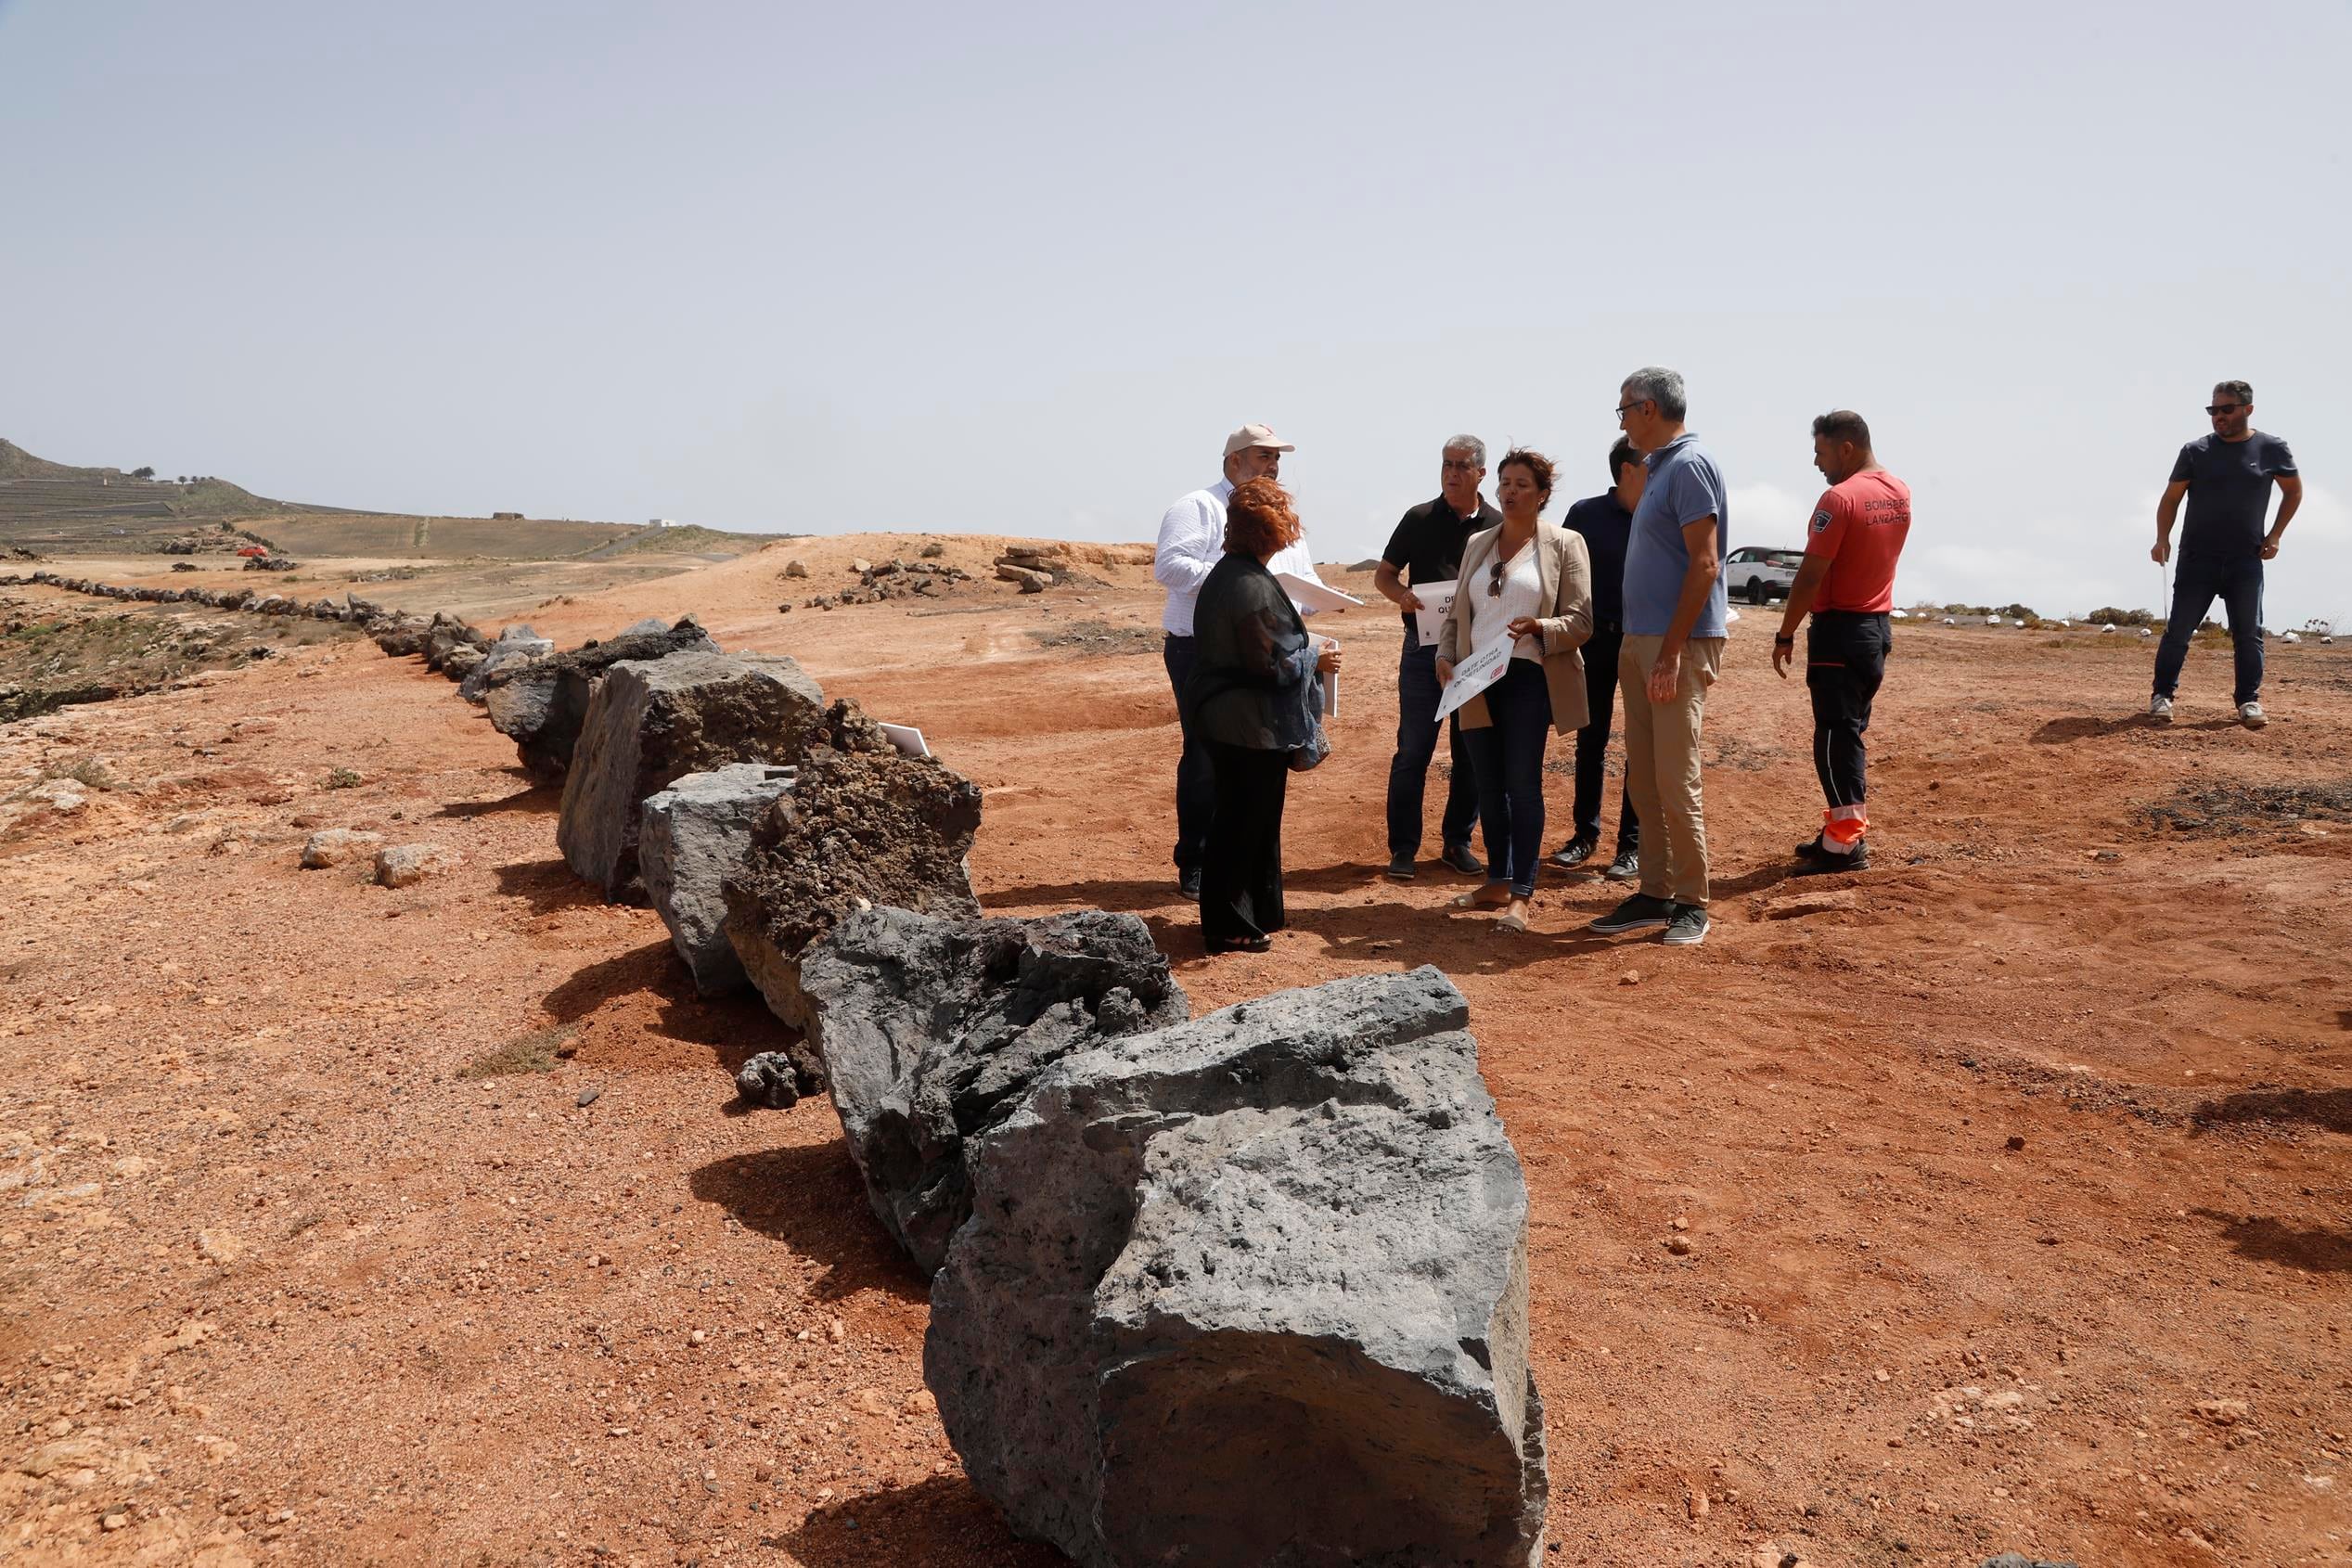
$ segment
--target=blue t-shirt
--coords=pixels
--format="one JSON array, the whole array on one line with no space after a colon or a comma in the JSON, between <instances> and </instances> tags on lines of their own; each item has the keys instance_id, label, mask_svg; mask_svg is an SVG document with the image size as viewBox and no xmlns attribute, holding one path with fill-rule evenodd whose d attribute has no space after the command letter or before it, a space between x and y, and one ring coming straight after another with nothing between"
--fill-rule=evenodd
<instances>
[{"instance_id":1,"label":"blue t-shirt","mask_svg":"<svg viewBox=\"0 0 2352 1568\"><path fill-rule=\"evenodd\" d=\"M1728 495L1718 466L1688 432L1647 457L1648 476L1644 492L1633 516L1624 575L1625 629L1629 636L1664 636L1669 631L1690 558L1681 528L1711 515L1716 519L1716 548L1719 561L1728 551ZM1726 582L1720 571L1690 636L1719 638L1728 635Z\"/></svg>"}]
</instances>

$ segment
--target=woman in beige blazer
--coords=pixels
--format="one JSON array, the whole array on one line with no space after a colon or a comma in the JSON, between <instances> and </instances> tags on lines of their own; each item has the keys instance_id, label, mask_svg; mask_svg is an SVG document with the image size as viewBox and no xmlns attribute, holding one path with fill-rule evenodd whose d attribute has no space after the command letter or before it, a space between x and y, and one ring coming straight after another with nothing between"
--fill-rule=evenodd
<instances>
[{"instance_id":1,"label":"woman in beige blazer","mask_svg":"<svg viewBox=\"0 0 2352 1568\"><path fill-rule=\"evenodd\" d=\"M1515 932L1526 929L1544 829L1543 763L1549 732L1573 733L1588 721L1581 648L1591 633L1591 568L1582 535L1539 521L1556 477L1553 462L1537 452L1514 448L1497 465L1497 498L1504 522L1472 536L1465 546L1457 588L1435 649L1439 681L1450 684L1457 665L1501 638L1512 640L1512 654L1501 676L1460 709L1462 731L1477 776L1480 820L1487 852L1488 881L1455 901L1457 907L1501 907L1500 927Z\"/></svg>"}]
</instances>

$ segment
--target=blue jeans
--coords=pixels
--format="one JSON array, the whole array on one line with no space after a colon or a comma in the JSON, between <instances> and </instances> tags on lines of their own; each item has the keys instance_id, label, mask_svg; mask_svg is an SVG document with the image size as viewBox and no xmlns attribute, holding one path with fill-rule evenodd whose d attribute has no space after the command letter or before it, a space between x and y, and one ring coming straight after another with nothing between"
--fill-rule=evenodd
<instances>
[{"instance_id":1,"label":"blue jeans","mask_svg":"<svg viewBox=\"0 0 2352 1568\"><path fill-rule=\"evenodd\" d=\"M1513 658L1503 675L1483 694L1492 722L1488 726L1462 730L1478 780L1480 819L1487 853L1489 882L1509 881L1513 897L1529 897L1534 891L1544 828L1543 762L1553 716L1543 666L1538 662Z\"/></svg>"},{"instance_id":2,"label":"blue jeans","mask_svg":"<svg viewBox=\"0 0 2352 1568\"><path fill-rule=\"evenodd\" d=\"M2157 696L2173 697L2191 638L2217 596L2223 601L2234 655L2235 705L2257 700L2263 677L2264 646L2261 623L2264 565L2258 557L2231 559L2201 559L2184 554L2178 559L2167 623L2156 654L2153 692Z\"/></svg>"},{"instance_id":3,"label":"blue jeans","mask_svg":"<svg viewBox=\"0 0 2352 1568\"><path fill-rule=\"evenodd\" d=\"M1406 627L1398 676L1399 716L1395 750L1389 773L1386 800L1387 844L1392 856L1415 855L1421 844L1427 773L1435 752L1439 727L1435 715L1442 689L1435 675L1435 646L1421 646L1414 625ZM1449 716L1445 725L1450 739L1451 777L1441 823L1442 847L1467 846L1477 815L1477 784L1458 716Z\"/></svg>"},{"instance_id":4,"label":"blue jeans","mask_svg":"<svg viewBox=\"0 0 2352 1568\"><path fill-rule=\"evenodd\" d=\"M1207 746L1195 737L1185 701L1185 689L1195 662L1195 642L1192 637L1167 635L1163 644L1163 662L1176 699L1183 740L1176 781L1177 835L1173 858L1181 874L1201 868L1215 803L1214 766Z\"/></svg>"}]
</instances>

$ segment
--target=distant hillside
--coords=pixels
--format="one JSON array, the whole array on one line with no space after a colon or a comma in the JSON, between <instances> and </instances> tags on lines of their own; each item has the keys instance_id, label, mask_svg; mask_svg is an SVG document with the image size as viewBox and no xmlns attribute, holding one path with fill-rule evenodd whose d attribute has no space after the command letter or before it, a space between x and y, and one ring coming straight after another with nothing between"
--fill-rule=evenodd
<instances>
[{"instance_id":1,"label":"distant hillside","mask_svg":"<svg viewBox=\"0 0 2352 1568\"><path fill-rule=\"evenodd\" d=\"M43 459L0 438L0 543L56 556L128 554L148 550L191 528L228 521L298 557L533 559L566 559L610 546L736 554L757 548L763 538L720 534L700 529L649 530L629 524L508 518L443 518L374 512L273 500L216 478L141 480L114 468L81 468Z\"/></svg>"}]
</instances>

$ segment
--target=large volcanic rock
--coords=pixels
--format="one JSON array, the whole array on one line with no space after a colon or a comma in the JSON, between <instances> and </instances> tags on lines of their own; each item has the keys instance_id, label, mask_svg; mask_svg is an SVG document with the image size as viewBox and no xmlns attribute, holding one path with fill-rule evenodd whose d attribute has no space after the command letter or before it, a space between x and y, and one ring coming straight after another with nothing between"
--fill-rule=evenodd
<instances>
[{"instance_id":1,"label":"large volcanic rock","mask_svg":"<svg viewBox=\"0 0 2352 1568\"><path fill-rule=\"evenodd\" d=\"M487 686L504 671L509 677L521 668L553 655L553 640L538 636L528 623L506 626L486 651L483 661L462 677L458 693L463 700L478 704L484 703Z\"/></svg>"},{"instance_id":2,"label":"large volcanic rock","mask_svg":"<svg viewBox=\"0 0 2352 1568\"><path fill-rule=\"evenodd\" d=\"M1184 1563L1524 1567L1540 1562L1546 1485L1541 1406L1527 1365L1526 1197L1523 1176L1479 1073L1464 1001L1433 968L1352 978L1251 1001L1158 1033L1128 1036L1049 1070L1022 1108L967 1144L972 1210L934 1281L925 1374L968 1474L1022 1533L1049 1541L1088 1568Z\"/></svg>"},{"instance_id":3,"label":"large volcanic rock","mask_svg":"<svg viewBox=\"0 0 2352 1568\"><path fill-rule=\"evenodd\" d=\"M492 726L517 742L521 762L534 776L550 780L560 778L568 770L596 684L611 665L621 662L658 660L678 652L719 652L718 645L688 617L666 631L625 634L601 642L593 640L577 649L491 675L482 685Z\"/></svg>"},{"instance_id":4,"label":"large volcanic rock","mask_svg":"<svg viewBox=\"0 0 2352 1568\"><path fill-rule=\"evenodd\" d=\"M739 762L789 763L807 749L824 716L824 700L816 682L788 656L687 652L648 662L624 661L610 667L593 691L566 780L557 829L558 846L575 873L619 899L641 894L637 855L641 803L682 776Z\"/></svg>"},{"instance_id":5,"label":"large volcanic rock","mask_svg":"<svg viewBox=\"0 0 2352 1568\"><path fill-rule=\"evenodd\" d=\"M906 757L851 702L838 701L828 711L823 732L801 762L793 790L776 803L755 828L745 866L725 884L728 934L747 972L779 1019L806 1032L813 1022L799 983L799 959L808 945L853 912L887 906L958 919L980 917L966 862L981 820L982 798L979 788L933 759Z\"/></svg>"},{"instance_id":6,"label":"large volcanic rock","mask_svg":"<svg viewBox=\"0 0 2352 1568\"><path fill-rule=\"evenodd\" d=\"M744 762L682 777L645 799L641 810L638 859L649 902L662 917L701 996L714 996L744 986L748 980L725 931L724 879L742 868L755 821L792 785L793 767Z\"/></svg>"},{"instance_id":7,"label":"large volcanic rock","mask_svg":"<svg viewBox=\"0 0 2352 1568\"><path fill-rule=\"evenodd\" d=\"M799 983L812 1019L806 1043L815 1048L874 1211L926 1274L938 1270L953 1233L970 1214L970 1186L964 1163L964 1144L1016 1110L1041 1073L1062 1059L1098 1047L1112 1038L1185 1022L1189 1005L1144 923L1135 915L1087 910L1032 919L956 920L894 907L851 914L802 956Z\"/></svg>"}]
</instances>

